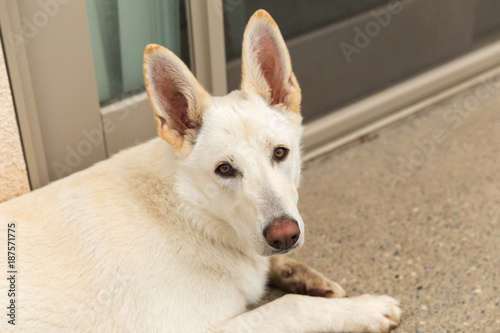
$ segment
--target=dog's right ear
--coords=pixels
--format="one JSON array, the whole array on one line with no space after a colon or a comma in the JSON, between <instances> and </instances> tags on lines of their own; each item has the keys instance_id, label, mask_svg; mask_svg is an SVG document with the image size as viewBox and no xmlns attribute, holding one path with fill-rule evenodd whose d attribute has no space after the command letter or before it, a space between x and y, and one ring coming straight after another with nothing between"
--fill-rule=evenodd
<instances>
[{"instance_id":1,"label":"dog's right ear","mask_svg":"<svg viewBox=\"0 0 500 333\"><path fill-rule=\"evenodd\" d=\"M242 72L242 91L247 95L256 95L260 96L270 105L277 109L299 115L300 113L301 95L301 91L295 76L292 70L291 62L288 50L279 29L277 25L270 15L265 10L257 10L250 19L245 30L243 41L242 58L243 65Z\"/></svg>"},{"instance_id":2,"label":"dog's right ear","mask_svg":"<svg viewBox=\"0 0 500 333\"><path fill-rule=\"evenodd\" d=\"M211 97L201 86L183 62L173 53L160 45L150 44L145 48L143 67L146 90L155 113L158 135L171 145L178 154L185 156L191 151L202 122L203 113L211 104Z\"/></svg>"}]
</instances>

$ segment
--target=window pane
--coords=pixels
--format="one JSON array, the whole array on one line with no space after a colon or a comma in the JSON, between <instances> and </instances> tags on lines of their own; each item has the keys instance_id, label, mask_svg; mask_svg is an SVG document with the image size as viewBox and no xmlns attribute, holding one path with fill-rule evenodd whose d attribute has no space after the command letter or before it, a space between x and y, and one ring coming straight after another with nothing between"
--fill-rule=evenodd
<instances>
[{"instance_id":1,"label":"window pane","mask_svg":"<svg viewBox=\"0 0 500 333\"><path fill-rule=\"evenodd\" d=\"M417 0L409 1L375 0L358 1L348 0L224 0L224 16L225 20L228 90L237 89L241 82L241 62L238 55L241 48L241 37L247 21L257 7L267 10L274 18L282 31L292 59L293 68L302 90L302 113L305 122L321 117L356 101L389 87L473 49L475 45L474 35L483 38L493 38L500 28L497 18L498 0L456 1Z\"/></svg>"},{"instance_id":2,"label":"window pane","mask_svg":"<svg viewBox=\"0 0 500 333\"><path fill-rule=\"evenodd\" d=\"M231 60L240 57L241 53L242 36L247 22L251 15L258 9L266 9L279 24L280 29L284 38L289 39L334 23L367 11L390 2L390 0L366 0L360 1L344 0L252 0L223 0L226 54L227 60Z\"/></svg>"},{"instance_id":3,"label":"window pane","mask_svg":"<svg viewBox=\"0 0 500 333\"><path fill-rule=\"evenodd\" d=\"M125 96L144 90L142 63L143 52L147 44L154 43L167 47L189 65L187 34L187 24L183 0L86 0L95 70L101 104L109 104Z\"/></svg>"}]
</instances>

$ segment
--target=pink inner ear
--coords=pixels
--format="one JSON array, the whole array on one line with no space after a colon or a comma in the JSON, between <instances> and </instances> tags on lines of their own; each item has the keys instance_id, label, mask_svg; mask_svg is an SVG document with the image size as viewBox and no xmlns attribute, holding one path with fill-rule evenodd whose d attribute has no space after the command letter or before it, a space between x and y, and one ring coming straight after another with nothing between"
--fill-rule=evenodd
<instances>
[{"instance_id":1,"label":"pink inner ear","mask_svg":"<svg viewBox=\"0 0 500 333\"><path fill-rule=\"evenodd\" d=\"M180 77L179 70L166 59L162 57L156 57L151 64L151 86L155 93L160 108L165 114L159 116L165 116L165 121L168 127L176 131L184 137L187 129L196 128L196 124L191 120L188 114L188 101L185 95L178 87L179 81L185 84L186 78ZM162 125L164 124L163 120Z\"/></svg>"},{"instance_id":2,"label":"pink inner ear","mask_svg":"<svg viewBox=\"0 0 500 333\"><path fill-rule=\"evenodd\" d=\"M280 53L279 43L271 31L269 31L269 27L264 26L256 28L260 30L255 31L256 38L255 49L262 73L270 89L271 95L271 105L283 103L287 93L284 83L287 78L285 78L285 71L284 66L286 65L282 63L282 57Z\"/></svg>"}]
</instances>

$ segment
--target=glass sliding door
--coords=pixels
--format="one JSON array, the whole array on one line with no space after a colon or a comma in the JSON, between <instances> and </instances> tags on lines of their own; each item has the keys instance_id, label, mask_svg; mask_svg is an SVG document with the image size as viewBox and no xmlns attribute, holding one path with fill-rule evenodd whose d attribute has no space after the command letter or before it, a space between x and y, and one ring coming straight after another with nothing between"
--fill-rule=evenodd
<instances>
[{"instance_id":1,"label":"glass sliding door","mask_svg":"<svg viewBox=\"0 0 500 333\"><path fill-rule=\"evenodd\" d=\"M303 113L306 125L305 139L315 120L327 115L342 117L355 102L440 65L480 47L500 40L500 0L455 0L451 1L419 0L205 0L74 0L69 1L50 1L50 7L43 1L0 1L0 29L31 181L37 187L83 169L123 149L156 136L153 114L143 86L142 71L142 53L147 43L159 43L171 49L185 62L192 67L200 82L210 91L221 94L228 90L238 89L241 81L241 40L247 20L258 8L268 10L280 26L290 51L294 69L303 91ZM326 135L304 144L305 149L332 139ZM350 124L335 131L336 135L353 130ZM383 114L376 113L369 122ZM325 131L333 132L329 126Z\"/></svg>"},{"instance_id":2,"label":"glass sliding door","mask_svg":"<svg viewBox=\"0 0 500 333\"><path fill-rule=\"evenodd\" d=\"M246 22L255 10L262 8L271 14L281 29L290 51L294 70L303 92L303 113L306 123L386 88L473 50L485 38L497 38L494 33L500 31L500 2L493 0L466 0L446 1L424 0L389 1L372 0L367 1L331 0L276 0L272 1L256 0L224 0L224 16L227 63L228 90L238 89L241 78L241 63L240 58L241 40Z\"/></svg>"}]
</instances>

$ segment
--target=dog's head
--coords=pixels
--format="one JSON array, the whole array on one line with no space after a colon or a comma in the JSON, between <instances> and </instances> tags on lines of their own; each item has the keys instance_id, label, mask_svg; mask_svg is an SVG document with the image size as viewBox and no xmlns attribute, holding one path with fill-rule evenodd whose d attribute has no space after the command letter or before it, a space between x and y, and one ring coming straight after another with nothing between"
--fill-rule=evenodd
<instances>
[{"instance_id":1,"label":"dog's head","mask_svg":"<svg viewBox=\"0 0 500 333\"><path fill-rule=\"evenodd\" d=\"M304 238L304 225L297 208L300 167L300 150L301 120L300 111L301 95L299 86L292 70L289 54L277 25L267 12L261 10L255 13L249 21L244 36L242 57L243 63L241 91L235 91L224 97L212 97L201 87L185 65L172 53L159 45L149 45L146 49L144 59L144 74L148 95L155 112L155 118L159 135L172 146L178 157L177 186L182 195L192 202L194 208L221 222L218 232L233 236L232 242L245 242L251 244L259 254L268 255L286 252L303 244Z\"/></svg>"}]
</instances>

